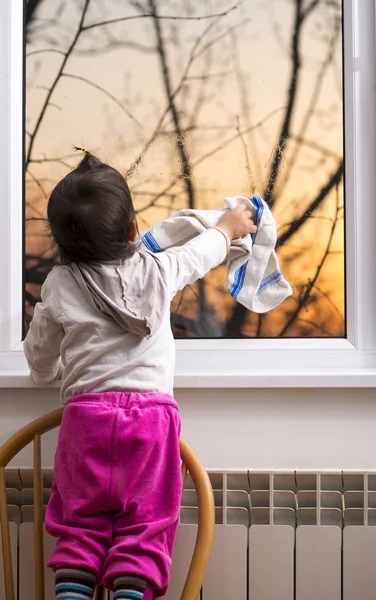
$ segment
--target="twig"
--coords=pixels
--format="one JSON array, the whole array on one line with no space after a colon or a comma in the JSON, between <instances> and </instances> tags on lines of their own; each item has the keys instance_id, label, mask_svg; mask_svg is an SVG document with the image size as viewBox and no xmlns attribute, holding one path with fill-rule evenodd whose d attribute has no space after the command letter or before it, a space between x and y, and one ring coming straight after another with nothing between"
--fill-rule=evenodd
<instances>
[{"instance_id":1,"label":"twig","mask_svg":"<svg viewBox=\"0 0 376 600\"><path fill-rule=\"evenodd\" d=\"M64 53L64 58L55 78L46 97L45 101L34 128L33 132L30 137L29 146L26 158L26 166L28 165L31 158L34 144L36 137L53 93L63 73L66 64L82 32L84 20L89 6L90 0L85 0L84 6L77 31L66 53Z\"/></svg>"},{"instance_id":2,"label":"twig","mask_svg":"<svg viewBox=\"0 0 376 600\"><path fill-rule=\"evenodd\" d=\"M312 95L301 125L299 133L295 138L296 142L292 155L288 163L279 192L281 192L288 182L297 159L302 144L310 122L319 98L325 77L327 71L333 59L337 42L338 40L341 29L341 20L336 18L334 31L328 46L328 51L323 61L320 69L318 73Z\"/></svg>"},{"instance_id":3,"label":"twig","mask_svg":"<svg viewBox=\"0 0 376 600\"><path fill-rule=\"evenodd\" d=\"M189 81L204 81L208 79L208 75L209 74L205 73L201 75L192 75L187 77L186 80ZM224 72L220 72L210 73L210 78L215 78L217 77L222 78L233 75L233 71L222 71Z\"/></svg>"},{"instance_id":4,"label":"twig","mask_svg":"<svg viewBox=\"0 0 376 600\"><path fill-rule=\"evenodd\" d=\"M157 4L157 0L149 0L149 7L150 11L153 16L153 21L157 43L158 52L161 66L165 91L170 113L173 121L176 135L176 144L181 166L181 176L183 180L186 191L188 202L189 209L195 208L195 192L192 180L192 175L190 159L186 146L184 133L181 126L180 117L173 94L170 74L160 20L158 19ZM205 319L207 311L205 292L205 284L203 280L198 280L197 284L199 292L199 312L201 320ZM189 68L190 62L188 62L183 78L185 78ZM194 53L190 55L193 57Z\"/></svg>"},{"instance_id":5,"label":"twig","mask_svg":"<svg viewBox=\"0 0 376 600\"><path fill-rule=\"evenodd\" d=\"M58 49L53 48L49 48L47 49L41 49L32 51L26 54L26 58L28 58L32 56L44 53L57 53L57 54L65 56L67 54L63 51Z\"/></svg>"},{"instance_id":6,"label":"twig","mask_svg":"<svg viewBox=\"0 0 376 600\"><path fill-rule=\"evenodd\" d=\"M318 208L333 188L339 185L343 175L343 160L341 160L335 172L330 176L328 181L321 189L319 193L316 197L304 211L304 214L293 222L287 231L281 235L277 242L277 248L283 246L285 242L293 236L307 220L308 216Z\"/></svg>"},{"instance_id":7,"label":"twig","mask_svg":"<svg viewBox=\"0 0 376 600\"><path fill-rule=\"evenodd\" d=\"M96 89L104 94L109 98L132 120L142 129L144 128L139 122L118 99L109 92L94 82L84 77L77 75L65 73L61 73L61 77L71 78L76 80L81 81Z\"/></svg>"},{"instance_id":8,"label":"twig","mask_svg":"<svg viewBox=\"0 0 376 600\"><path fill-rule=\"evenodd\" d=\"M237 131L243 147L245 159L245 164L246 170L248 177L248 184L247 188L248 188L247 192L251 195L255 190L255 185L253 181L252 173L249 158L248 148L245 140L242 134L240 128L239 119L237 116L237 125L236 129Z\"/></svg>"},{"instance_id":9,"label":"twig","mask_svg":"<svg viewBox=\"0 0 376 600\"><path fill-rule=\"evenodd\" d=\"M262 332L262 328L265 315L261 314L259 314L258 317L257 330L256 337L259 338L261 337Z\"/></svg>"},{"instance_id":10,"label":"twig","mask_svg":"<svg viewBox=\"0 0 376 600\"><path fill-rule=\"evenodd\" d=\"M179 313L181 306L182 305L185 293L186 293L187 287L185 287L182 291L180 296L179 301L175 314L172 318L172 320L171 325L174 326L176 318L176 317Z\"/></svg>"},{"instance_id":11,"label":"twig","mask_svg":"<svg viewBox=\"0 0 376 600\"><path fill-rule=\"evenodd\" d=\"M77 57L78 56L94 56L99 54L103 56L107 52L112 52L116 48L123 48L135 50L145 54L151 54L155 53L156 48L151 46L147 46L135 41L119 40L113 39L107 43L107 45L88 48L76 49L75 53Z\"/></svg>"},{"instance_id":12,"label":"twig","mask_svg":"<svg viewBox=\"0 0 376 600\"><path fill-rule=\"evenodd\" d=\"M337 314L341 320L342 324L344 323L344 318L343 316L336 305L332 300L327 293L322 290L321 289L316 283L314 286L314 287L330 304Z\"/></svg>"},{"instance_id":13,"label":"twig","mask_svg":"<svg viewBox=\"0 0 376 600\"><path fill-rule=\"evenodd\" d=\"M201 85L197 86L198 88L198 92L193 106L191 111L191 115L188 128L193 130L197 124L198 119L206 98L206 94L209 78L212 77L210 72L212 64L212 53L207 53L201 69L202 74ZM186 79L187 82L187 76Z\"/></svg>"},{"instance_id":14,"label":"twig","mask_svg":"<svg viewBox=\"0 0 376 600\"><path fill-rule=\"evenodd\" d=\"M45 198L47 199L48 197L48 195L44 188L40 182L33 174L29 169L26 169L27 172L30 176L34 182L39 188L42 192Z\"/></svg>"},{"instance_id":15,"label":"twig","mask_svg":"<svg viewBox=\"0 0 376 600\"><path fill-rule=\"evenodd\" d=\"M49 105L50 106L55 108L60 111L62 111L62 108L58 105L55 103L50 102Z\"/></svg>"},{"instance_id":16,"label":"twig","mask_svg":"<svg viewBox=\"0 0 376 600\"><path fill-rule=\"evenodd\" d=\"M291 134L289 138L295 140L298 144L306 146L311 149L321 153L327 157L335 158L337 160L341 158L339 154L333 150L329 149L314 141L308 140L303 138L298 135Z\"/></svg>"},{"instance_id":17,"label":"twig","mask_svg":"<svg viewBox=\"0 0 376 600\"><path fill-rule=\"evenodd\" d=\"M320 1L321 0L312 0L305 10L302 14L302 19L305 19L318 5Z\"/></svg>"},{"instance_id":18,"label":"twig","mask_svg":"<svg viewBox=\"0 0 376 600\"><path fill-rule=\"evenodd\" d=\"M223 149L234 141L239 138L239 134L237 133L227 140L206 153L194 162L191 165L193 169L204 161ZM160 192L153 197L149 204L141 210L146 210L150 208L162 197L174 187L174 185L181 181L182 177L183 176L179 175L171 182ZM254 130L260 127L269 119L284 108L282 108L274 110L265 117L261 121L254 125L250 129L246 129L241 132L243 135L247 133L252 129Z\"/></svg>"},{"instance_id":19,"label":"twig","mask_svg":"<svg viewBox=\"0 0 376 600\"><path fill-rule=\"evenodd\" d=\"M44 218L43 215L40 210L37 209L34 205L27 201L25 203L27 208L28 208L36 213L39 217Z\"/></svg>"},{"instance_id":20,"label":"twig","mask_svg":"<svg viewBox=\"0 0 376 600\"><path fill-rule=\"evenodd\" d=\"M237 133L230 138L205 154L199 159L194 162L192 166L195 167L202 162L208 158L212 156L223 149L234 141L239 139L239 133ZM280 111L284 110L283 106L282 108L275 109L254 125L240 132L240 135L246 135L246 134L256 130L261 127L271 118Z\"/></svg>"},{"instance_id":21,"label":"twig","mask_svg":"<svg viewBox=\"0 0 376 600\"><path fill-rule=\"evenodd\" d=\"M157 42L158 53L160 58L164 85L168 104L174 125L177 149L181 164L181 171L184 181L187 193L189 208L194 208L194 190L191 177L191 169L189 157L186 149L184 136L180 122L179 114L173 96L170 73L167 62L165 47L160 24L158 17L156 0L149 0L149 7L150 11L153 16L153 20Z\"/></svg>"},{"instance_id":22,"label":"twig","mask_svg":"<svg viewBox=\"0 0 376 600\"><path fill-rule=\"evenodd\" d=\"M302 323L306 323L318 329L320 332L329 337L331 336L331 333L329 332L323 327L313 321L312 321L309 319L297 318L296 321Z\"/></svg>"},{"instance_id":23,"label":"twig","mask_svg":"<svg viewBox=\"0 0 376 600\"><path fill-rule=\"evenodd\" d=\"M332 218L324 215L307 215L307 220L321 220L328 221L332 223ZM287 222L281 225L278 229L278 231L285 228L289 227L298 221L299 221L300 218L289 222ZM288 246L285 242L284 247ZM293 245L289 245L290 248Z\"/></svg>"},{"instance_id":24,"label":"twig","mask_svg":"<svg viewBox=\"0 0 376 600\"><path fill-rule=\"evenodd\" d=\"M241 66L241 62L239 54L238 41L237 37L233 32L231 36L233 49L233 58L235 65L235 74L239 92L242 117L246 126L251 129L252 123L250 102L244 74ZM239 135L245 152L249 183L249 193L255 193L255 182L252 175L249 158L248 146L242 134ZM257 152L253 154L253 161L255 164L255 170L257 174L261 174L261 166L259 156ZM254 132L251 130L249 137L251 147L257 148ZM238 131L240 130L240 126L238 122Z\"/></svg>"},{"instance_id":25,"label":"twig","mask_svg":"<svg viewBox=\"0 0 376 600\"><path fill-rule=\"evenodd\" d=\"M25 293L25 300L34 308L38 301L38 299L34 297L31 293L26 290L25 289L24 295Z\"/></svg>"},{"instance_id":26,"label":"twig","mask_svg":"<svg viewBox=\"0 0 376 600\"><path fill-rule=\"evenodd\" d=\"M338 189L338 185L337 183L336 205L336 209L334 218L330 233L329 239L322 258L316 270L316 272L312 280L307 283L305 291L299 301L298 307L297 308L281 331L278 337L283 337L293 323L298 317L301 311L305 306L316 283L327 258L332 242L334 234L337 224L337 219L339 207Z\"/></svg>"},{"instance_id":27,"label":"twig","mask_svg":"<svg viewBox=\"0 0 376 600\"><path fill-rule=\"evenodd\" d=\"M286 144L290 134L290 129L294 111L296 104L296 99L300 78L300 73L302 64L300 50L302 28L306 18L317 4L319 0L313 0L308 8L303 13L303 4L302 0L295 0L295 16L293 30L291 49L291 56L292 64L289 88L287 98L287 103L286 112L282 124L271 167L267 186L264 195L266 201L272 207L274 203L274 194L275 188L279 174L280 167Z\"/></svg>"},{"instance_id":28,"label":"twig","mask_svg":"<svg viewBox=\"0 0 376 600\"><path fill-rule=\"evenodd\" d=\"M31 163L35 164L39 163L60 162L67 160L65 159L73 158L77 156L76 154L71 154L61 157L56 157L35 159L31 159L30 162Z\"/></svg>"},{"instance_id":29,"label":"twig","mask_svg":"<svg viewBox=\"0 0 376 600\"><path fill-rule=\"evenodd\" d=\"M209 42L205 45L197 52L196 57L197 58L198 58L211 47L213 46L227 37L233 32L243 27L248 23L251 22L251 18L248 18L238 23L227 30Z\"/></svg>"},{"instance_id":30,"label":"twig","mask_svg":"<svg viewBox=\"0 0 376 600\"><path fill-rule=\"evenodd\" d=\"M198 53L198 49L202 41L213 28L216 24L218 19L226 15L222 14L216 20L209 24L207 28L197 37L192 47L185 67L182 75L178 84L172 93L171 100L174 101L182 89L187 78L190 70L194 62L202 52L208 50L210 46L203 47ZM168 104L159 119L153 133L142 149L138 156L128 169L126 175L128 179L132 176L142 161L148 151L160 134L160 129L170 109L169 103ZM219 39L219 38L211 43L213 46Z\"/></svg>"},{"instance_id":31,"label":"twig","mask_svg":"<svg viewBox=\"0 0 376 600\"><path fill-rule=\"evenodd\" d=\"M154 15L153 10L149 13L134 15L127 16L91 24L84 27L82 31L86 31L95 28L105 26L116 23L141 19L145 19L150 18L159 20L186 21L196 21L212 19L214 18L227 16L231 12L237 9L241 2L238 2L227 10L223 12L209 15L193 16L165 15Z\"/></svg>"}]
</instances>

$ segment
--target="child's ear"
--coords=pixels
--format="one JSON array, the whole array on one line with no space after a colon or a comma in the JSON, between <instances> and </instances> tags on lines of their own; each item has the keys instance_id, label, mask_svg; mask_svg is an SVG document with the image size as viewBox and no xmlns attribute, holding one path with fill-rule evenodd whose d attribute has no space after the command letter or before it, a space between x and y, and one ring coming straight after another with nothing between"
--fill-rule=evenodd
<instances>
[{"instance_id":1,"label":"child's ear","mask_svg":"<svg viewBox=\"0 0 376 600\"><path fill-rule=\"evenodd\" d=\"M138 227L136 219L129 224L129 239L132 243L133 242L136 240L138 233Z\"/></svg>"}]
</instances>

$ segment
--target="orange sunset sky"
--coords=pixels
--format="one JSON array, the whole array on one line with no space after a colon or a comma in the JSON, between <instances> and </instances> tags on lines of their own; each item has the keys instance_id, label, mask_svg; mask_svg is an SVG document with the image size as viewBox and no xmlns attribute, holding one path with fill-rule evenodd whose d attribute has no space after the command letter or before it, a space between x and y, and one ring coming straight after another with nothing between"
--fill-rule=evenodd
<instances>
[{"instance_id":1,"label":"orange sunset sky","mask_svg":"<svg viewBox=\"0 0 376 600\"><path fill-rule=\"evenodd\" d=\"M221 207L225 195L265 194L287 107L293 66L293 39L297 8L295 0L201 1L155 1L159 19L150 18L152 1L89 0L82 29L59 78L59 69L78 31L86 0L43 0L27 30L26 65L26 151L33 143L27 166L26 184L26 269L33 270L39 259L51 256L51 245L44 222L46 199L53 186L80 158L72 153L72 145L84 146L128 175L141 229L188 205L187 191L176 146L176 128L166 88L166 72L192 173L195 207L202 208ZM299 66L287 144L283 151L274 197L273 211L280 236L288 230L292 221L305 215L308 207L336 170L343 154L341 12L339 3L322 3L304 16L299 31ZM314 213L278 250L283 271L294 287L294 297L263 319L262 328L256 315L245 315L240 335L279 336L297 306L301 309L284 336L344 336L344 258L343 181L337 188L333 187ZM234 309L234 302L223 289L224 269L220 268L206 279L206 301L223 331ZM172 308L181 310L187 318L200 319L198 288L187 290L181 303L177 298ZM300 300L322 261L319 274L307 302L300 306ZM28 291L37 298L39 288L30 274ZM47 107L46 98L57 77L57 82Z\"/></svg>"}]
</instances>

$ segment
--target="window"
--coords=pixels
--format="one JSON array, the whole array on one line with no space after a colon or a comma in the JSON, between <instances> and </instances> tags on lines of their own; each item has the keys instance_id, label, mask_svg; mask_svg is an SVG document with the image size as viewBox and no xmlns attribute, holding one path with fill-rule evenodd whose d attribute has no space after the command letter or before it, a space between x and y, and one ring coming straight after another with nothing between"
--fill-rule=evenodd
<instances>
[{"instance_id":1,"label":"window","mask_svg":"<svg viewBox=\"0 0 376 600\"><path fill-rule=\"evenodd\" d=\"M56 261L46 227L46 200L54 184L76 164L79 158L71 145L84 146L124 172L132 190L140 227L149 225L182 208L220 208L225 196L261 194L273 208L278 227L278 252L284 274L294 286L294 296L268 315L255 315L236 303L225 289L224 265L196 284L185 289L172 303L172 321L175 337L206 338L340 338L345 336L345 303L342 62L342 0L213 0L209 2L186 2L182 0L143 0L137 3L114 0L40 0L26 3L26 72L25 291L25 316L29 322L44 279Z\"/></svg>"},{"instance_id":2,"label":"window","mask_svg":"<svg viewBox=\"0 0 376 600\"><path fill-rule=\"evenodd\" d=\"M374 200L376 175L376 116L375 0L343 0L343 12L344 136L345 140L346 238L346 334L344 338L324 337L313 339L309 337L269 339L177 339L177 366L175 383L177 387L358 387L374 387L376 383L376 279L373 274L373 258L376 254L376 204ZM22 23L23 19L23 0L4 0L0 5L0 146L0 186L2 213L0 226L0 386L31 386L21 347L24 286L23 277L23 186L22 151L24 136L22 120L23 95L22 66L24 61ZM65 140L68 153L72 142L84 142L95 151L100 147L94 144L96 131L86 130L85 139L72 139L72 131L67 131ZM112 123L116 123L114 106L101 131L106 141ZM340 260L341 242L337 236L329 260ZM244 175L244 146L240 143L238 152L240 172ZM103 96L99 102L104 111L110 111L111 101ZM147 157L152 166L159 156L156 149ZM72 115L77 114L78 94L70 106ZM102 158L114 158L104 144ZM264 9L270 2L254 1L253 5ZM59 109L51 107L50 118L56 118L60 113ZM201 150L192 143L189 147L193 157ZM292 24L291 1L285 0ZM218 189L219 199L225 193L234 193L230 190ZM338 219L336 236L343 226L343 219ZM82 76L95 79L96 70ZM168 209L158 208L158 215L164 216ZM305 57L312 68L312 54ZM62 165L54 163L54 168L64 171ZM94 88L89 104L95 101ZM319 0L322 6L333 2ZM134 139L125 142L133 148ZM136 41L141 45L144 39L139 36ZM342 184L337 187L341 199ZM304 308L302 318L309 318ZM318 241L312 237L312 248ZM187 11L194 3L186 3ZM82 118L86 118L87 103ZM306 91L302 86L299 97ZM205 125L211 124L207 115ZM218 176L219 186L224 179ZM313 225L320 221L311 218ZM151 79L147 83L150 88L153 83ZM224 304L229 298L223 295ZM216 301L215 309L222 304ZM127 89L133 86L127 81ZM57 152L58 144L52 148ZM119 161L118 167L126 163Z\"/></svg>"}]
</instances>

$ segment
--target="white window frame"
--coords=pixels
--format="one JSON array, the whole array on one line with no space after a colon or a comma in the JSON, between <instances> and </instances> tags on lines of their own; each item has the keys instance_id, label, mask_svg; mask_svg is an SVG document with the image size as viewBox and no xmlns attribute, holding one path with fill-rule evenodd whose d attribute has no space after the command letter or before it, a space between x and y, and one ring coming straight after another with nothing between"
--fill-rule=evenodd
<instances>
[{"instance_id":1,"label":"white window frame","mask_svg":"<svg viewBox=\"0 0 376 600\"><path fill-rule=\"evenodd\" d=\"M177 340L176 387L373 387L376 383L376 319L374 313L376 306L376 270L372 257L376 257L376 134L376 93L375 0L344 0L345 128L346 220L347 339L183 340ZM22 126L23 94L23 0L2 0L0 7L0 199L1 203L0 242L0 386L31 386L21 344L22 328L22 266L23 255L22 158L23 136Z\"/></svg>"}]
</instances>

